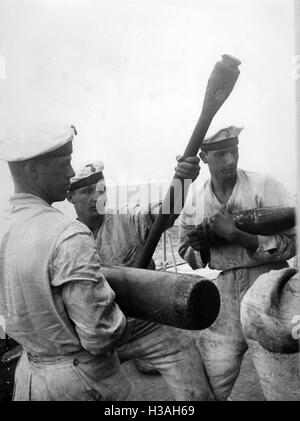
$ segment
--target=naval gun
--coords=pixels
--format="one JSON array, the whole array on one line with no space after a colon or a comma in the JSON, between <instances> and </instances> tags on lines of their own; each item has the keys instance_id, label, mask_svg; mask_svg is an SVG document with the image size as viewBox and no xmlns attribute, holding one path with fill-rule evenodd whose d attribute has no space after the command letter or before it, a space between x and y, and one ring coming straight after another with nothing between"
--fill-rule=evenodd
<instances>
[{"instance_id":1,"label":"naval gun","mask_svg":"<svg viewBox=\"0 0 300 421\"><path fill-rule=\"evenodd\" d=\"M217 288L212 281L210 281L201 276L183 273L178 273L132 268L120 266L114 266L110 267L102 267L101 270L116 295L116 301L126 316L129 316L149 321L172 326L179 328L191 330L201 330L210 326L217 318L220 308L220 296Z\"/></svg>"}]
</instances>

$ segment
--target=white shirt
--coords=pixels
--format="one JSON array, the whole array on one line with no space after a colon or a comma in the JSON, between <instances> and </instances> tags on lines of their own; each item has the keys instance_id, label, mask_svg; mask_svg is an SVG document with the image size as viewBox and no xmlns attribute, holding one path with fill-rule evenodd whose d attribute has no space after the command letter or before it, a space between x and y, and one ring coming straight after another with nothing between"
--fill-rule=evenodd
<instances>
[{"instance_id":1,"label":"white shirt","mask_svg":"<svg viewBox=\"0 0 300 421\"><path fill-rule=\"evenodd\" d=\"M20 343L27 352L36 355L64 355L85 350L95 355L107 355L107 371L112 368L112 350L116 342L121 336L126 324L126 318L114 301L115 295L100 271L100 261L92 234L86 226L67 217L38 197L30 194L15 194L10 201L10 209L0 222L0 312L5 318L8 335Z\"/></svg>"},{"instance_id":2,"label":"white shirt","mask_svg":"<svg viewBox=\"0 0 300 421\"><path fill-rule=\"evenodd\" d=\"M282 184L270 176L238 169L237 174L237 180L230 197L225 206L219 202L213 191L210 179L193 195L188 198L180 218L179 229L180 240L179 253L194 269L203 267L204 265L199 252L194 250L190 247L184 246L183 244L187 237L187 233L193 229L202 222L205 217L211 216L225 208L226 211L230 213L254 208L270 206L295 206L295 200L291 194L286 190ZM263 263L277 261L284 261L292 258L295 254L295 233L293 228L277 235L269 236L264 236L258 235L258 247L255 253L250 257L247 250L237 244L231 243L217 247L210 247L210 257L209 268L214 269L223 270L241 267L249 267L259 265Z\"/></svg>"},{"instance_id":3,"label":"white shirt","mask_svg":"<svg viewBox=\"0 0 300 421\"><path fill-rule=\"evenodd\" d=\"M112 210L108 210L104 217L104 220L97 235L96 242L100 256L101 264L106 265L120 265L132 267L136 267L148 235L153 223L155 215L154 212L159 210L159 203L145 208L137 204L135 205L128 205L121 209L119 213ZM148 268L154 268L153 260Z\"/></svg>"}]
</instances>

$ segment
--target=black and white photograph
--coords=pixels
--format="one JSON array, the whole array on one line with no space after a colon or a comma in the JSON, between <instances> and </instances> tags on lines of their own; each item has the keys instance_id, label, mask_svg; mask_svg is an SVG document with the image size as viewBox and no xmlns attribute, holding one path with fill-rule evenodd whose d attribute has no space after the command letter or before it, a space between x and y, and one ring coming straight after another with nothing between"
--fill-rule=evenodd
<instances>
[{"instance_id":1,"label":"black and white photograph","mask_svg":"<svg viewBox=\"0 0 300 421\"><path fill-rule=\"evenodd\" d=\"M0 0L0 402L27 401L102 401L100 414L125 416L160 415L198 416L201 402L300 401L300 310L298 196L300 192L299 146L300 126L300 0Z\"/></svg>"}]
</instances>

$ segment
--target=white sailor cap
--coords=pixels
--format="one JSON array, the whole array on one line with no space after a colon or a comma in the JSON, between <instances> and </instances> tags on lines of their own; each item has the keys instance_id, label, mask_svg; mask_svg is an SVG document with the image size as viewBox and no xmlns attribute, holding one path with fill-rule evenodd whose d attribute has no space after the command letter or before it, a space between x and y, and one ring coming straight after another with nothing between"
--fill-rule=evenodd
<instances>
[{"instance_id":1,"label":"white sailor cap","mask_svg":"<svg viewBox=\"0 0 300 421\"><path fill-rule=\"evenodd\" d=\"M243 129L242 127L229 126L220 130L213 135L204 139L200 149L203 151L211 151L230 148L238 145L238 137L240 133Z\"/></svg>"},{"instance_id":2,"label":"white sailor cap","mask_svg":"<svg viewBox=\"0 0 300 421\"><path fill-rule=\"evenodd\" d=\"M0 136L0 159L10 162L19 161L23 161L35 158L50 158L68 155L72 153L72 142L74 135L78 135L75 127L69 124L56 123L50 122L52 123L45 123L33 127L19 128L1 135Z\"/></svg>"},{"instance_id":3,"label":"white sailor cap","mask_svg":"<svg viewBox=\"0 0 300 421\"><path fill-rule=\"evenodd\" d=\"M81 164L77 170L75 170L75 175L70 181L71 185L69 190L72 191L85 186L97 183L99 180L104 179L103 173L104 167L104 163L101 161L94 161L87 163Z\"/></svg>"}]
</instances>

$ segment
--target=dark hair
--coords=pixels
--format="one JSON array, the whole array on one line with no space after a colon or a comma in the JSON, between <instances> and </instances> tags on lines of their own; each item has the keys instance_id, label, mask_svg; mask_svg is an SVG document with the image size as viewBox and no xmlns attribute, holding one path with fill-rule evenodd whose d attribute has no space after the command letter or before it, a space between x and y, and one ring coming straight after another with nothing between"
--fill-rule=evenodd
<instances>
[{"instance_id":1,"label":"dark hair","mask_svg":"<svg viewBox=\"0 0 300 421\"><path fill-rule=\"evenodd\" d=\"M28 159L28 160L8 162L8 165L13 178L19 178L23 176L26 169L31 163L46 166L48 166L53 158L41 158L37 157L37 158Z\"/></svg>"}]
</instances>

